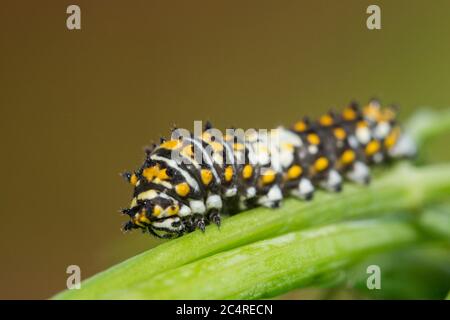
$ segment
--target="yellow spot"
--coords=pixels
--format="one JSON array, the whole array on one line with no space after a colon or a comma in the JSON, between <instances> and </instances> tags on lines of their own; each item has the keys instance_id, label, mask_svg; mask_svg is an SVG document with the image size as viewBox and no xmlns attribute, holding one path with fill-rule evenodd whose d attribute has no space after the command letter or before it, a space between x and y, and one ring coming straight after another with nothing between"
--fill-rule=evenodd
<instances>
[{"instance_id":1,"label":"yellow spot","mask_svg":"<svg viewBox=\"0 0 450 320\"><path fill-rule=\"evenodd\" d=\"M355 158L355 153L354 151L349 149L349 150L344 151L342 155L341 156L341 160L342 164L347 165L353 162Z\"/></svg>"},{"instance_id":2,"label":"yellow spot","mask_svg":"<svg viewBox=\"0 0 450 320\"><path fill-rule=\"evenodd\" d=\"M139 218L139 221L143 223L150 224L150 220L143 214L141 214Z\"/></svg>"},{"instance_id":3,"label":"yellow spot","mask_svg":"<svg viewBox=\"0 0 450 320\"><path fill-rule=\"evenodd\" d=\"M175 215L177 214L179 210L179 206L177 205L174 205L170 206L167 210L167 214L170 216Z\"/></svg>"},{"instance_id":4,"label":"yellow spot","mask_svg":"<svg viewBox=\"0 0 450 320\"><path fill-rule=\"evenodd\" d=\"M298 132L302 132L306 130L307 130L307 126L305 122L303 121L299 121L297 122L296 122L294 126L294 130Z\"/></svg>"},{"instance_id":5,"label":"yellow spot","mask_svg":"<svg viewBox=\"0 0 450 320\"><path fill-rule=\"evenodd\" d=\"M223 145L221 143L214 141L209 143L214 151L215 152L221 152L223 149Z\"/></svg>"},{"instance_id":6,"label":"yellow spot","mask_svg":"<svg viewBox=\"0 0 450 320\"><path fill-rule=\"evenodd\" d=\"M132 174L130 178L130 183L135 186L137 184L138 180L137 176L135 175L137 174Z\"/></svg>"},{"instance_id":7,"label":"yellow spot","mask_svg":"<svg viewBox=\"0 0 450 320\"><path fill-rule=\"evenodd\" d=\"M253 173L253 167L249 164L248 164L244 166L242 173L242 175L244 179L248 179L251 178L251 177Z\"/></svg>"},{"instance_id":8,"label":"yellow spot","mask_svg":"<svg viewBox=\"0 0 450 320\"><path fill-rule=\"evenodd\" d=\"M322 116L321 116L319 120L319 123L323 126L329 126L333 124L333 119L331 115L327 114Z\"/></svg>"},{"instance_id":9,"label":"yellow spot","mask_svg":"<svg viewBox=\"0 0 450 320\"><path fill-rule=\"evenodd\" d=\"M393 147L396 143L398 139L400 133L400 129L399 128L395 128L386 138L384 142L385 146L389 149Z\"/></svg>"},{"instance_id":10,"label":"yellow spot","mask_svg":"<svg viewBox=\"0 0 450 320\"><path fill-rule=\"evenodd\" d=\"M363 120L364 121L359 121L357 124L357 128L364 128L368 126L367 122Z\"/></svg>"},{"instance_id":11,"label":"yellow spot","mask_svg":"<svg viewBox=\"0 0 450 320\"><path fill-rule=\"evenodd\" d=\"M380 109L378 104L370 103L365 107L364 106L363 112L366 117L373 119L379 119L381 115Z\"/></svg>"},{"instance_id":12,"label":"yellow spot","mask_svg":"<svg viewBox=\"0 0 450 320\"><path fill-rule=\"evenodd\" d=\"M187 156L185 157L191 158L193 155L194 154L193 149L193 145L187 145L187 146L183 148L182 153L182 155Z\"/></svg>"},{"instance_id":13,"label":"yellow spot","mask_svg":"<svg viewBox=\"0 0 450 320\"><path fill-rule=\"evenodd\" d=\"M190 189L189 185L185 182L184 182L177 185L176 185L175 189L177 194L183 197L187 196L189 194L190 190Z\"/></svg>"},{"instance_id":14,"label":"yellow spot","mask_svg":"<svg viewBox=\"0 0 450 320\"><path fill-rule=\"evenodd\" d=\"M320 172L324 170L328 167L329 163L328 159L324 157L321 157L317 159L314 164L314 167L316 171Z\"/></svg>"},{"instance_id":15,"label":"yellow spot","mask_svg":"<svg viewBox=\"0 0 450 320\"><path fill-rule=\"evenodd\" d=\"M157 177L161 180L165 180L169 179L169 176L167 174L167 169L162 169L164 170L159 170L158 173Z\"/></svg>"},{"instance_id":16,"label":"yellow spot","mask_svg":"<svg viewBox=\"0 0 450 320\"><path fill-rule=\"evenodd\" d=\"M234 171L233 173L233 168L231 166L227 166L225 169L224 175L225 179L225 181L229 182L230 181L232 180L233 175Z\"/></svg>"},{"instance_id":17,"label":"yellow spot","mask_svg":"<svg viewBox=\"0 0 450 320\"><path fill-rule=\"evenodd\" d=\"M240 151L244 150L244 145L241 143L234 143L233 145L233 149L236 151Z\"/></svg>"},{"instance_id":18,"label":"yellow spot","mask_svg":"<svg viewBox=\"0 0 450 320\"><path fill-rule=\"evenodd\" d=\"M152 214L157 217L158 216L163 212L162 208L158 205L155 205L153 209L153 213Z\"/></svg>"},{"instance_id":19,"label":"yellow spot","mask_svg":"<svg viewBox=\"0 0 450 320\"><path fill-rule=\"evenodd\" d=\"M288 179L293 180L297 178L301 175L303 170L302 169L299 165L294 165L290 167L287 173Z\"/></svg>"},{"instance_id":20,"label":"yellow spot","mask_svg":"<svg viewBox=\"0 0 450 320\"><path fill-rule=\"evenodd\" d=\"M355 110L351 109L353 108L348 107L344 109L342 113L342 116L344 120L349 121L355 120L357 115L355 111Z\"/></svg>"},{"instance_id":21,"label":"yellow spot","mask_svg":"<svg viewBox=\"0 0 450 320\"><path fill-rule=\"evenodd\" d=\"M202 169L201 172L201 178L204 185L209 185L213 177L212 172L210 170L206 169Z\"/></svg>"},{"instance_id":22,"label":"yellow spot","mask_svg":"<svg viewBox=\"0 0 450 320\"><path fill-rule=\"evenodd\" d=\"M142 174L150 183L158 174L159 170L159 166L155 165L157 166L154 166L147 168L144 169Z\"/></svg>"},{"instance_id":23,"label":"yellow spot","mask_svg":"<svg viewBox=\"0 0 450 320\"><path fill-rule=\"evenodd\" d=\"M294 151L294 145L291 143L283 143L282 146L283 149L288 151L292 151L290 152Z\"/></svg>"},{"instance_id":24,"label":"yellow spot","mask_svg":"<svg viewBox=\"0 0 450 320\"><path fill-rule=\"evenodd\" d=\"M146 217L146 213L147 211L144 207L140 213L136 213L133 220L134 220L135 223L141 226L141 225L136 222L138 222L147 223L145 224L150 224L150 220Z\"/></svg>"},{"instance_id":25,"label":"yellow spot","mask_svg":"<svg viewBox=\"0 0 450 320\"><path fill-rule=\"evenodd\" d=\"M380 116L380 121L390 121L394 119L395 119L396 115L395 111L391 108L387 108L383 110Z\"/></svg>"},{"instance_id":26,"label":"yellow spot","mask_svg":"<svg viewBox=\"0 0 450 320\"><path fill-rule=\"evenodd\" d=\"M271 183L275 180L276 176L276 172L274 170L270 169L267 169L263 174L261 178L262 178L262 183L266 185Z\"/></svg>"},{"instance_id":27,"label":"yellow spot","mask_svg":"<svg viewBox=\"0 0 450 320\"><path fill-rule=\"evenodd\" d=\"M224 138L226 142L227 141L230 141L234 139L234 136L233 135L225 134Z\"/></svg>"},{"instance_id":28,"label":"yellow spot","mask_svg":"<svg viewBox=\"0 0 450 320\"><path fill-rule=\"evenodd\" d=\"M181 143L179 140L170 140L165 142L164 142L159 146L166 149L172 150L178 147Z\"/></svg>"},{"instance_id":29,"label":"yellow spot","mask_svg":"<svg viewBox=\"0 0 450 320\"><path fill-rule=\"evenodd\" d=\"M211 137L212 137L210 133L206 131L202 133L202 138L205 142L209 142L211 141Z\"/></svg>"},{"instance_id":30,"label":"yellow spot","mask_svg":"<svg viewBox=\"0 0 450 320\"><path fill-rule=\"evenodd\" d=\"M256 147L257 153L268 153L269 151L269 150L265 144L263 143L258 143Z\"/></svg>"},{"instance_id":31,"label":"yellow spot","mask_svg":"<svg viewBox=\"0 0 450 320\"><path fill-rule=\"evenodd\" d=\"M135 224L143 228L145 228L145 224L144 226L141 222L140 223L138 219L133 219L134 224Z\"/></svg>"},{"instance_id":32,"label":"yellow spot","mask_svg":"<svg viewBox=\"0 0 450 320\"><path fill-rule=\"evenodd\" d=\"M320 143L320 139L318 135L314 133L312 133L307 136L307 139L310 144L317 145Z\"/></svg>"},{"instance_id":33,"label":"yellow spot","mask_svg":"<svg viewBox=\"0 0 450 320\"><path fill-rule=\"evenodd\" d=\"M379 151L380 147L380 143L376 140L371 140L366 146L365 151L366 155L370 156L373 155Z\"/></svg>"},{"instance_id":34,"label":"yellow spot","mask_svg":"<svg viewBox=\"0 0 450 320\"><path fill-rule=\"evenodd\" d=\"M346 137L346 133L344 129L339 127L334 129L334 133L335 137L339 140L344 140Z\"/></svg>"}]
</instances>

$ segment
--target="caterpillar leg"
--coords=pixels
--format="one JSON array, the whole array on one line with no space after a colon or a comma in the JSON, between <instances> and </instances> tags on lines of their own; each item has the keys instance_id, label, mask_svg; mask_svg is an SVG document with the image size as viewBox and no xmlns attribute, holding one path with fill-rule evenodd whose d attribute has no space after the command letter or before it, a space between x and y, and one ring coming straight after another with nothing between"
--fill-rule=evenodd
<instances>
[{"instance_id":1,"label":"caterpillar leg","mask_svg":"<svg viewBox=\"0 0 450 320\"><path fill-rule=\"evenodd\" d=\"M221 220L220 216L220 212L223 206L222 199L219 195L215 194L209 194L206 200L206 204L207 212L206 217L209 222L213 222L214 223L218 226L220 226Z\"/></svg>"},{"instance_id":2,"label":"caterpillar leg","mask_svg":"<svg viewBox=\"0 0 450 320\"><path fill-rule=\"evenodd\" d=\"M356 183L361 184L368 184L370 181L370 170L368 166L364 163L360 161L356 161L353 165L352 169L346 173L346 178Z\"/></svg>"},{"instance_id":3,"label":"caterpillar leg","mask_svg":"<svg viewBox=\"0 0 450 320\"><path fill-rule=\"evenodd\" d=\"M215 223L219 228L221 224L221 220L220 211L217 209L213 209L208 213L207 217L209 221Z\"/></svg>"},{"instance_id":4,"label":"caterpillar leg","mask_svg":"<svg viewBox=\"0 0 450 320\"><path fill-rule=\"evenodd\" d=\"M199 229L203 232L205 232L206 223L203 215L195 214L197 215L192 216L191 220L189 222L189 232L194 231L197 229Z\"/></svg>"},{"instance_id":5,"label":"caterpillar leg","mask_svg":"<svg viewBox=\"0 0 450 320\"><path fill-rule=\"evenodd\" d=\"M297 189L291 190L291 194L304 200L311 200L313 197L314 191L314 187L312 183L309 179L305 178L301 178L298 184Z\"/></svg>"}]
</instances>

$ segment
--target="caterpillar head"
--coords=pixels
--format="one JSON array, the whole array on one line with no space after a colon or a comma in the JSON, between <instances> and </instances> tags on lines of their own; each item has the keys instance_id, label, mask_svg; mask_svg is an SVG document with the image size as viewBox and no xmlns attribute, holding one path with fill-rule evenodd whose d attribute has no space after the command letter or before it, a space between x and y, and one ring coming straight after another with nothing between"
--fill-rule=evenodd
<instances>
[{"instance_id":1,"label":"caterpillar head","mask_svg":"<svg viewBox=\"0 0 450 320\"><path fill-rule=\"evenodd\" d=\"M161 238L172 238L181 235L185 230L185 226L182 220L182 217L190 214L190 207L180 203L175 199L164 193L154 190L148 190L140 193L133 199L129 209L124 209L122 212L130 217L130 221L125 224L123 228L126 231L134 229L141 229Z\"/></svg>"}]
</instances>

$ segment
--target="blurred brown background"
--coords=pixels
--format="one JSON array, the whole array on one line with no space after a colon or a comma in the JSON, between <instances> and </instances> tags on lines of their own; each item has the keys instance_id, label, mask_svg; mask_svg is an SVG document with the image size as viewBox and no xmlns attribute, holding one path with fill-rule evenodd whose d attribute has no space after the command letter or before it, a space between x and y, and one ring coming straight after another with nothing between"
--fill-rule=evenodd
<instances>
[{"instance_id":1,"label":"blurred brown background","mask_svg":"<svg viewBox=\"0 0 450 320\"><path fill-rule=\"evenodd\" d=\"M228 126L269 128L281 124L288 124L305 114L317 115L331 107L341 107L353 98L364 101L375 95L388 103L399 103L404 118L419 106L450 106L450 1L311 1L76 1L2 1L0 9L0 91L2 156L1 215L0 298L47 298L65 288L67 265L79 264L84 278L156 244L155 240L137 233L124 236L119 229L125 219L116 211L129 204L131 189L117 174L122 171L136 168L142 160L144 146L168 133L171 124L191 128L194 120L210 120L222 129ZM366 28L366 9L369 4L379 4L382 11L382 30L372 32ZM81 8L82 31L69 31L66 27L66 9L69 4L78 4Z\"/></svg>"}]
</instances>

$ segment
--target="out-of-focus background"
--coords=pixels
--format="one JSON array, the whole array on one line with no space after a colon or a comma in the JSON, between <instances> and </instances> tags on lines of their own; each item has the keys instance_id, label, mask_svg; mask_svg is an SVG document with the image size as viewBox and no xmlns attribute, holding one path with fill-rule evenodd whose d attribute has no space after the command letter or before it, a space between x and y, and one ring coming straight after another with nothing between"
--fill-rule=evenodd
<instances>
[{"instance_id":1,"label":"out-of-focus background","mask_svg":"<svg viewBox=\"0 0 450 320\"><path fill-rule=\"evenodd\" d=\"M156 244L152 238L136 233L124 235L119 229L125 220L116 210L129 204L131 189L118 175L121 171L137 168L143 157L143 147L169 132L172 124L191 129L195 120L210 120L221 129L229 126L270 128L280 124L289 124L306 114L315 116L333 107L340 108L354 98L364 102L375 95L387 103L397 103L401 108L401 117L405 118L420 106L450 106L450 1L381 1L352 0L340 1L144 1L3 1L0 5L0 127L1 151L0 298L47 298L65 288L67 265L79 265L85 278ZM371 31L366 28L366 9L371 3L381 6L382 29ZM66 27L66 7L74 3L81 7L81 30L69 31Z\"/></svg>"}]
</instances>

